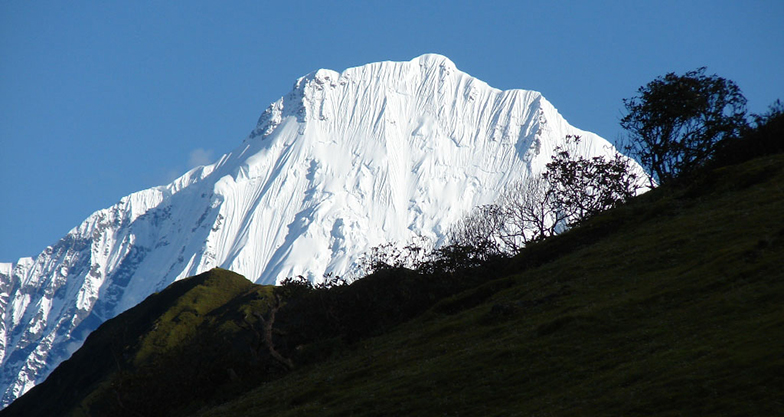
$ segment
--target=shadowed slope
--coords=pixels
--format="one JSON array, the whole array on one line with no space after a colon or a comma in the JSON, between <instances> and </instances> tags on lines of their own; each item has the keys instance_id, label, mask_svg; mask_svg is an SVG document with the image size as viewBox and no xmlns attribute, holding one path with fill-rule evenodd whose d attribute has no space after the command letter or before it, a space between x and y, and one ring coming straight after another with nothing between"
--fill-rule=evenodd
<instances>
[{"instance_id":1,"label":"shadowed slope","mask_svg":"<svg viewBox=\"0 0 784 417\"><path fill-rule=\"evenodd\" d=\"M364 341L337 358L300 370L222 406L204 410L198 416L397 415L509 416L514 415L779 415L784 413L784 362L781 353L784 348L784 220L784 156L778 155L716 170L686 188L659 189L622 208L599 215L580 228L525 250L509 268L520 271L441 301L421 317L382 336Z\"/></svg>"}]
</instances>

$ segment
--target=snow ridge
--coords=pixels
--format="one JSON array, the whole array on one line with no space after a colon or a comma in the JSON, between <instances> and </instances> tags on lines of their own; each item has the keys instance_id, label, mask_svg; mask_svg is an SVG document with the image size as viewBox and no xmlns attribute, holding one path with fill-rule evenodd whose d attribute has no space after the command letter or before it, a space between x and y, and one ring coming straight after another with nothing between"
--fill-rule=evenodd
<instances>
[{"instance_id":1,"label":"snow ridge","mask_svg":"<svg viewBox=\"0 0 784 417\"><path fill-rule=\"evenodd\" d=\"M0 394L3 407L44 379L59 363L68 358L97 326L179 279L217 267L231 269L259 283L270 284L298 274L317 282L326 273L344 274L365 250L388 241L404 242L420 235L443 244L447 227L472 207L492 202L509 182L540 173L565 135L582 135L584 156L611 155L617 152L608 142L591 133L571 127L539 92L522 90L500 91L461 71L446 57L429 53L407 62L379 62L339 72L322 69L297 79L291 92L270 105L262 114L254 131L235 149L211 165L194 168L170 184L137 192L94 214L35 258L24 258L13 264L0 264Z\"/></svg>"}]
</instances>

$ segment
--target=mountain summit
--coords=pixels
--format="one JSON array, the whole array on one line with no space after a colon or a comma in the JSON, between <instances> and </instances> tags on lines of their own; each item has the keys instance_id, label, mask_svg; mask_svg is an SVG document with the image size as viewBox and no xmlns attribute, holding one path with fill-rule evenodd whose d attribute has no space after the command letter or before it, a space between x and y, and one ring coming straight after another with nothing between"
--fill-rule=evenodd
<instances>
[{"instance_id":1,"label":"mountain summit","mask_svg":"<svg viewBox=\"0 0 784 417\"><path fill-rule=\"evenodd\" d=\"M13 264L0 264L0 348L2 405L6 405L42 380L79 346L94 328L177 280L218 267L234 270L259 283L275 283L289 276L302 275L317 282L326 273L344 274L367 249L389 241L404 242L420 235L442 244L448 227L472 207L493 202L508 183L539 174L567 135L581 135L583 156L612 155L617 151L605 139L570 126L539 92L520 90L501 91L457 69L448 58L430 53L406 62L379 62L337 72L322 69L297 79L291 91L264 110L255 129L238 147L213 164L194 168L172 183L130 194L113 206L96 212L35 258L24 258Z\"/></svg>"}]
</instances>

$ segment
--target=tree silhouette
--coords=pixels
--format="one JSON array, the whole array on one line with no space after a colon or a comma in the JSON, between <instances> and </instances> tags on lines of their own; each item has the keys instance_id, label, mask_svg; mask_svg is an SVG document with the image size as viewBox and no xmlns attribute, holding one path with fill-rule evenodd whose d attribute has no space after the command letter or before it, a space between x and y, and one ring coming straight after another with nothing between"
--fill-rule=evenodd
<instances>
[{"instance_id":1,"label":"tree silhouette","mask_svg":"<svg viewBox=\"0 0 784 417\"><path fill-rule=\"evenodd\" d=\"M638 96L623 100L627 113L621 120L621 126L629 132L627 150L642 163L652 176L651 185L665 183L704 164L716 151L718 143L726 138L738 135L746 124L745 108L746 100L734 82L714 75L705 76L705 66L682 75L669 73L652 81L638 90Z\"/></svg>"}]
</instances>

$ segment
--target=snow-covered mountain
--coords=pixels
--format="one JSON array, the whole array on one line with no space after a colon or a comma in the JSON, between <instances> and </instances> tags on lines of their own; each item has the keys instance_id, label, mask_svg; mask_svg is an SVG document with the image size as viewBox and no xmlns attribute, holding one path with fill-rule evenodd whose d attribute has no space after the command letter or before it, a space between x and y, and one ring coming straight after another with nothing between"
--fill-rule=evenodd
<instances>
[{"instance_id":1,"label":"snow-covered mountain","mask_svg":"<svg viewBox=\"0 0 784 417\"><path fill-rule=\"evenodd\" d=\"M3 407L47 376L51 370L80 346L87 334L99 325L177 280L218 266L236 271L259 283L275 283L289 276L302 275L317 281L328 271L343 275L368 248L390 241L404 242L421 235L441 244L448 226L474 206L492 202L508 183L540 172L566 135L582 135L584 156L611 155L616 151L608 142L591 133L571 127L539 92L520 90L500 91L458 70L448 58L430 53L406 62L379 62L338 72L322 69L298 79L289 93L268 107L249 136L238 147L211 165L194 168L170 184L137 192L94 214L35 258L24 258L13 264L0 264L0 347L2 403Z\"/></svg>"}]
</instances>

